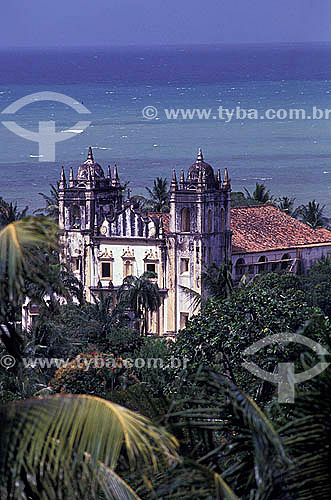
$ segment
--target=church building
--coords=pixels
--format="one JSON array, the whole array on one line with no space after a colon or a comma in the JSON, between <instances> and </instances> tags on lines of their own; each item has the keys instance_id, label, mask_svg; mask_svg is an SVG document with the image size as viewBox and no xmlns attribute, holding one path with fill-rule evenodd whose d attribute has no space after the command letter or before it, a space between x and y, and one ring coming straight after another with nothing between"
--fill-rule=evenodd
<instances>
[{"instance_id":1,"label":"church building","mask_svg":"<svg viewBox=\"0 0 331 500\"><path fill-rule=\"evenodd\" d=\"M202 275L210 264L220 265L231 259L232 249L231 218L231 185L226 168L222 179L220 169L215 176L213 169L204 159L200 148L195 162L188 168L187 174L182 170L178 181L174 170L170 186L170 213L143 213L138 210L133 200L123 192L117 167L112 172L109 166L106 177L102 167L94 159L92 149L89 148L87 160L79 167L76 176L71 167L68 180L62 168L59 189L59 223L62 234L63 258L69 263L73 272L83 283L87 301L100 292L113 293L122 283L124 278L129 275L139 276L146 271L156 272L161 296L161 308L150 317L149 331L160 335L177 333L184 326L192 313L192 299L186 289L192 290L206 297Z\"/></svg>"},{"instance_id":2,"label":"church building","mask_svg":"<svg viewBox=\"0 0 331 500\"><path fill-rule=\"evenodd\" d=\"M186 174L182 169L178 180L174 170L170 185L170 213L142 213L130 195L125 193L120 181L117 166L112 171L109 166L106 177L103 168L94 160L92 148L89 148L87 160L79 167L76 176L70 167L68 181L63 167L59 187L59 223L62 234L63 258L70 266L74 274L83 284L87 300L92 301L99 293L115 293L125 277L131 275L140 276L146 271L154 271L157 276L156 281L160 290L161 305L158 311L150 315L148 331L158 335L173 335L185 326L188 319L193 313L192 291L206 298L207 294L202 276L211 264L219 265L232 261L233 277L235 283L244 275L251 277L261 272L281 270L304 273L317 259L331 255L331 231L324 229L313 229L271 205L231 207L231 182L226 168L222 177L219 169L215 175L212 166L205 162L200 148L195 162L189 167Z\"/></svg>"}]
</instances>

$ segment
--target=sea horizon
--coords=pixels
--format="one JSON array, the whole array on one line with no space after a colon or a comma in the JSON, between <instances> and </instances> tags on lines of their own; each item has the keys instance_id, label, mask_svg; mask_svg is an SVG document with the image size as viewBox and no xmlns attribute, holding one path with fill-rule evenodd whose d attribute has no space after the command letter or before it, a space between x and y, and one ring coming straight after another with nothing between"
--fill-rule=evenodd
<instances>
[{"instance_id":1,"label":"sea horizon","mask_svg":"<svg viewBox=\"0 0 331 500\"><path fill-rule=\"evenodd\" d=\"M61 48L13 48L0 51L0 112L21 97L43 91L60 92L82 102L91 112L92 123L83 133L56 145L56 162L39 162L38 145L15 135L0 124L0 195L23 206L28 205L32 211L43 203L37 192L48 192L50 183L57 183L61 166L77 168L85 160L88 146L93 146L96 159L104 168L117 162L122 181L129 180L132 191L141 194L157 175L170 179L172 168L187 170L194 161L198 147L202 147L206 161L216 169L229 168L233 191L253 190L256 182L263 182L273 195L295 197L297 205L315 199L325 207L331 216L331 120L301 121L280 120L266 123L235 120L230 123L208 120L167 120L162 110L172 108L216 109L220 105L230 108L301 108L309 110L313 105L322 109L331 108L331 43L284 42L280 43L223 44L107 47ZM77 114L57 103L36 103L21 110L16 117L16 122L30 130L36 130L40 120L55 119L60 130L72 127L77 120ZM141 115L144 106L155 106L159 111L159 120L147 120Z\"/></svg>"}]
</instances>

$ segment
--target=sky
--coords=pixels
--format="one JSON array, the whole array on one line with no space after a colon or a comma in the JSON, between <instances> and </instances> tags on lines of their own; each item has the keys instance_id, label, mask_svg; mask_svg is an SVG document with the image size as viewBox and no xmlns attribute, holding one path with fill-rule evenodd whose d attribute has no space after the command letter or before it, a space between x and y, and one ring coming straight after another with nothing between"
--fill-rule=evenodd
<instances>
[{"instance_id":1,"label":"sky","mask_svg":"<svg viewBox=\"0 0 331 500\"><path fill-rule=\"evenodd\" d=\"M184 44L213 44L218 43L331 41L331 0L87 0L2 0L1 12L0 48L15 46L47 47L153 45Z\"/></svg>"}]
</instances>

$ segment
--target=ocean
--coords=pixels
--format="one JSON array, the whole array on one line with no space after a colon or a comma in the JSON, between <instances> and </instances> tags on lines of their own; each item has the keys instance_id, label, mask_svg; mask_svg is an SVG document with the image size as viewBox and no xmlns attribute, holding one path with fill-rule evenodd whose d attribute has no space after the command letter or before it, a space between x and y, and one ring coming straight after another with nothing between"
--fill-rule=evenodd
<instances>
[{"instance_id":1,"label":"ocean","mask_svg":"<svg viewBox=\"0 0 331 500\"><path fill-rule=\"evenodd\" d=\"M43 91L59 92L75 99L90 111L90 115L78 115L75 110L61 103L35 101L13 115L3 114L0 121L11 120L31 131L38 131L39 122L54 120L58 131L73 128L78 120L87 119L92 122L84 132L57 144L55 162L40 162L38 144L19 137L0 123L0 197L17 202L20 207L29 206L30 212L44 204L38 192L48 192L50 183L55 183L59 177L61 166L77 168L86 159L88 146L92 145L96 161L105 167L117 163L121 181L129 181L133 193L144 193L145 186L150 186L156 176L171 177L172 168L186 170L195 160L198 147L202 147L205 160L216 169L228 167L234 191L253 190L256 182L264 183L274 196L296 197L296 205L315 199L326 207L326 212L331 216L331 119L307 120L276 119L272 120L234 119L229 121L217 119L218 106L229 109L255 109L262 113L268 109L303 109L310 115L313 108L331 109L331 44L315 44L286 44L215 46L65 49L13 49L0 52L0 112L19 98ZM211 109L216 118L167 120L164 109ZM154 106L159 113L155 119L145 119L141 111L148 106Z\"/></svg>"}]
</instances>

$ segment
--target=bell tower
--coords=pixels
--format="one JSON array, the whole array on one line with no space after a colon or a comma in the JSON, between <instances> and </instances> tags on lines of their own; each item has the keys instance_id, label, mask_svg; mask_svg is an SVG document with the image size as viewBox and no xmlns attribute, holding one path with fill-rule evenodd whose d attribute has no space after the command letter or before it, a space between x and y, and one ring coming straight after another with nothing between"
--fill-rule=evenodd
<instances>
[{"instance_id":1,"label":"bell tower","mask_svg":"<svg viewBox=\"0 0 331 500\"><path fill-rule=\"evenodd\" d=\"M213 167L204 161L202 150L199 149L196 161L188 170L186 177L183 170L178 181L174 170L170 187L170 226L167 240L169 260L168 271L168 325L174 317L171 331L177 331L185 326L187 319L193 314L192 298L187 290L189 289L206 297L206 291L202 282L202 274L213 263L219 266L231 258L231 235L230 220L231 198L231 185L226 168L222 182L220 169L215 177Z\"/></svg>"},{"instance_id":2,"label":"bell tower","mask_svg":"<svg viewBox=\"0 0 331 500\"><path fill-rule=\"evenodd\" d=\"M94 159L92 148L90 146L87 159L78 169L76 177L71 167L69 173L69 182L67 182L64 167L62 170L59 185L59 225L63 235L62 239L64 256L66 260L70 264L73 271L87 289L90 285L92 262L94 255L92 241L98 232L98 228L107 214L111 217L114 212L122 208L122 192L116 164L112 176L110 167L108 167L108 173L106 178L102 168Z\"/></svg>"}]
</instances>

